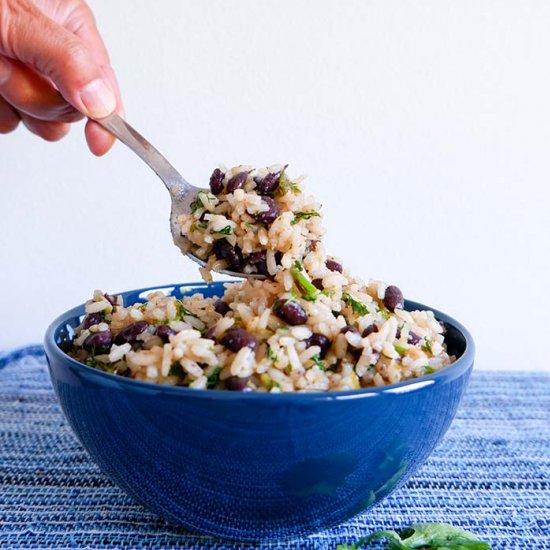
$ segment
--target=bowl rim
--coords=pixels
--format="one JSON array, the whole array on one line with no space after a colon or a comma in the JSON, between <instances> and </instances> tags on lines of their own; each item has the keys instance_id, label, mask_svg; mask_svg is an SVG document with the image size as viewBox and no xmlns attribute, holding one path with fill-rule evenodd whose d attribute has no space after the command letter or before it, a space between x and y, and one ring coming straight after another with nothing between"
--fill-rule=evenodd
<instances>
[{"instance_id":1,"label":"bowl rim","mask_svg":"<svg viewBox=\"0 0 550 550\"><path fill-rule=\"evenodd\" d=\"M433 311L437 320L443 321L459 331L466 341L466 347L462 355L452 364L431 374L385 386L336 391L314 391L274 393L268 392L235 392L224 390L201 390L179 386L171 386L128 378L96 369L74 359L60 349L55 340L55 333L70 319L84 314L85 304L81 304L66 311L57 317L47 328L44 339L44 348L49 362L51 356L59 361L67 363L69 367L85 377L92 378L100 385L115 386L125 389L154 394L164 394L177 395L195 398L252 400L271 401L331 401L373 397L377 395L386 395L408 393L441 384L463 375L472 368L475 354L475 344L470 332L459 322L450 316L436 309L412 300L405 300L405 310L424 309ZM142 294L156 291L171 290L188 287L197 289L215 287L222 289L224 284L239 281L223 280L210 283L197 282L156 285L115 293L114 295ZM49 372L53 378L52 368Z\"/></svg>"}]
</instances>

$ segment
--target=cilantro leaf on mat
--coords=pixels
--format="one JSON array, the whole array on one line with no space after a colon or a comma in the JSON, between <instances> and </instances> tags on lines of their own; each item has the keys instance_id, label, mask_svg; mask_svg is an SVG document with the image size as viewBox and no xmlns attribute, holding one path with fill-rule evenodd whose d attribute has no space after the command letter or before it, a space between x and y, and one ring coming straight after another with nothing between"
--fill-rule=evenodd
<instances>
[{"instance_id":1,"label":"cilantro leaf on mat","mask_svg":"<svg viewBox=\"0 0 550 550\"><path fill-rule=\"evenodd\" d=\"M445 523L424 523L415 524L399 533L392 530L378 532L361 539L355 544L345 544L337 546L337 550L358 550L374 540L388 539L389 543L386 550L407 550L411 549L430 550L491 550L490 545L464 530Z\"/></svg>"}]
</instances>

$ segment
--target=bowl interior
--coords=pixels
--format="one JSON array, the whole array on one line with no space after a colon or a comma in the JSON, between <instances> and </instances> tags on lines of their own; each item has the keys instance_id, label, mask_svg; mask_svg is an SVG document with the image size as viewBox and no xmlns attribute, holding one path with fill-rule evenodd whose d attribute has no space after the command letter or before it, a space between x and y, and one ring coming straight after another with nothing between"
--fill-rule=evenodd
<instances>
[{"instance_id":1,"label":"bowl interior","mask_svg":"<svg viewBox=\"0 0 550 550\"><path fill-rule=\"evenodd\" d=\"M442 322L446 329L445 337L448 353L458 358L451 366L421 378L437 377L443 373L450 375L452 371L456 370L456 376L473 359L474 351L474 346L472 338L468 331L458 322L444 313L414 301L405 300L405 309L409 311L429 309L433 311L438 321ZM162 292L166 295L171 295L179 299L197 293L201 293L206 297L221 297L224 292L224 284L231 281L219 281L211 283L197 282L181 284L172 284L134 290L118 293L122 295L125 305L141 302L145 302L149 293L156 291ZM70 310L58 318L49 328L45 339L52 337L56 345L64 352L68 349L75 333L75 328L79 326L85 314L85 306L83 304ZM420 379L411 379L384 388L413 383ZM345 392L329 392L330 394L343 393L352 393L366 390L349 390ZM131 379L127 381L139 383ZM90 368L85 365L81 364L85 368ZM73 362L72 358L66 357ZM108 372L104 374L111 376Z\"/></svg>"}]
</instances>

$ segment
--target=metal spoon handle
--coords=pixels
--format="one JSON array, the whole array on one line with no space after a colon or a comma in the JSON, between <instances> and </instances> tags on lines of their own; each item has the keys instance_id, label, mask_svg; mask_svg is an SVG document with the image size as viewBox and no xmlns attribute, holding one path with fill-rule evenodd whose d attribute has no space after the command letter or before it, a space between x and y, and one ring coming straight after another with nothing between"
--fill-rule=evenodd
<instances>
[{"instance_id":1,"label":"metal spoon handle","mask_svg":"<svg viewBox=\"0 0 550 550\"><path fill-rule=\"evenodd\" d=\"M117 114L114 113L104 118L94 120L97 122L127 146L144 161L148 164L163 182L173 197L184 195L195 189L179 173L161 153L147 140L129 124Z\"/></svg>"}]
</instances>

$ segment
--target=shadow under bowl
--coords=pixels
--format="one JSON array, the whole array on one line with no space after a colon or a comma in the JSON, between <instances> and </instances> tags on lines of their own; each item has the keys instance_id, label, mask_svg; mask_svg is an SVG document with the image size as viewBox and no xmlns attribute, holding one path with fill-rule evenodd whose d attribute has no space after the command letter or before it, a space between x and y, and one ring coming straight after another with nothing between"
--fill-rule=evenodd
<instances>
[{"instance_id":1,"label":"shadow under bowl","mask_svg":"<svg viewBox=\"0 0 550 550\"><path fill-rule=\"evenodd\" d=\"M474 343L468 331L454 319L434 310L437 319L445 323L448 352L458 357L456 362L440 371L424 377L384 387L340 392L276 394L197 390L142 382L96 370L69 357L60 348L74 333L84 314L83 304L59 316L46 331L45 346L53 386L64 413L76 435L98 465L121 489L167 520L193 531L241 541L282 540L309 535L340 523L372 507L405 482L423 464L450 425L467 384L474 359ZM200 292L207 296L223 295L223 282L163 286L122 293L125 305L141 301L154 289L179 297L185 294ZM405 305L406 310L432 309L409 300Z\"/></svg>"}]
</instances>

